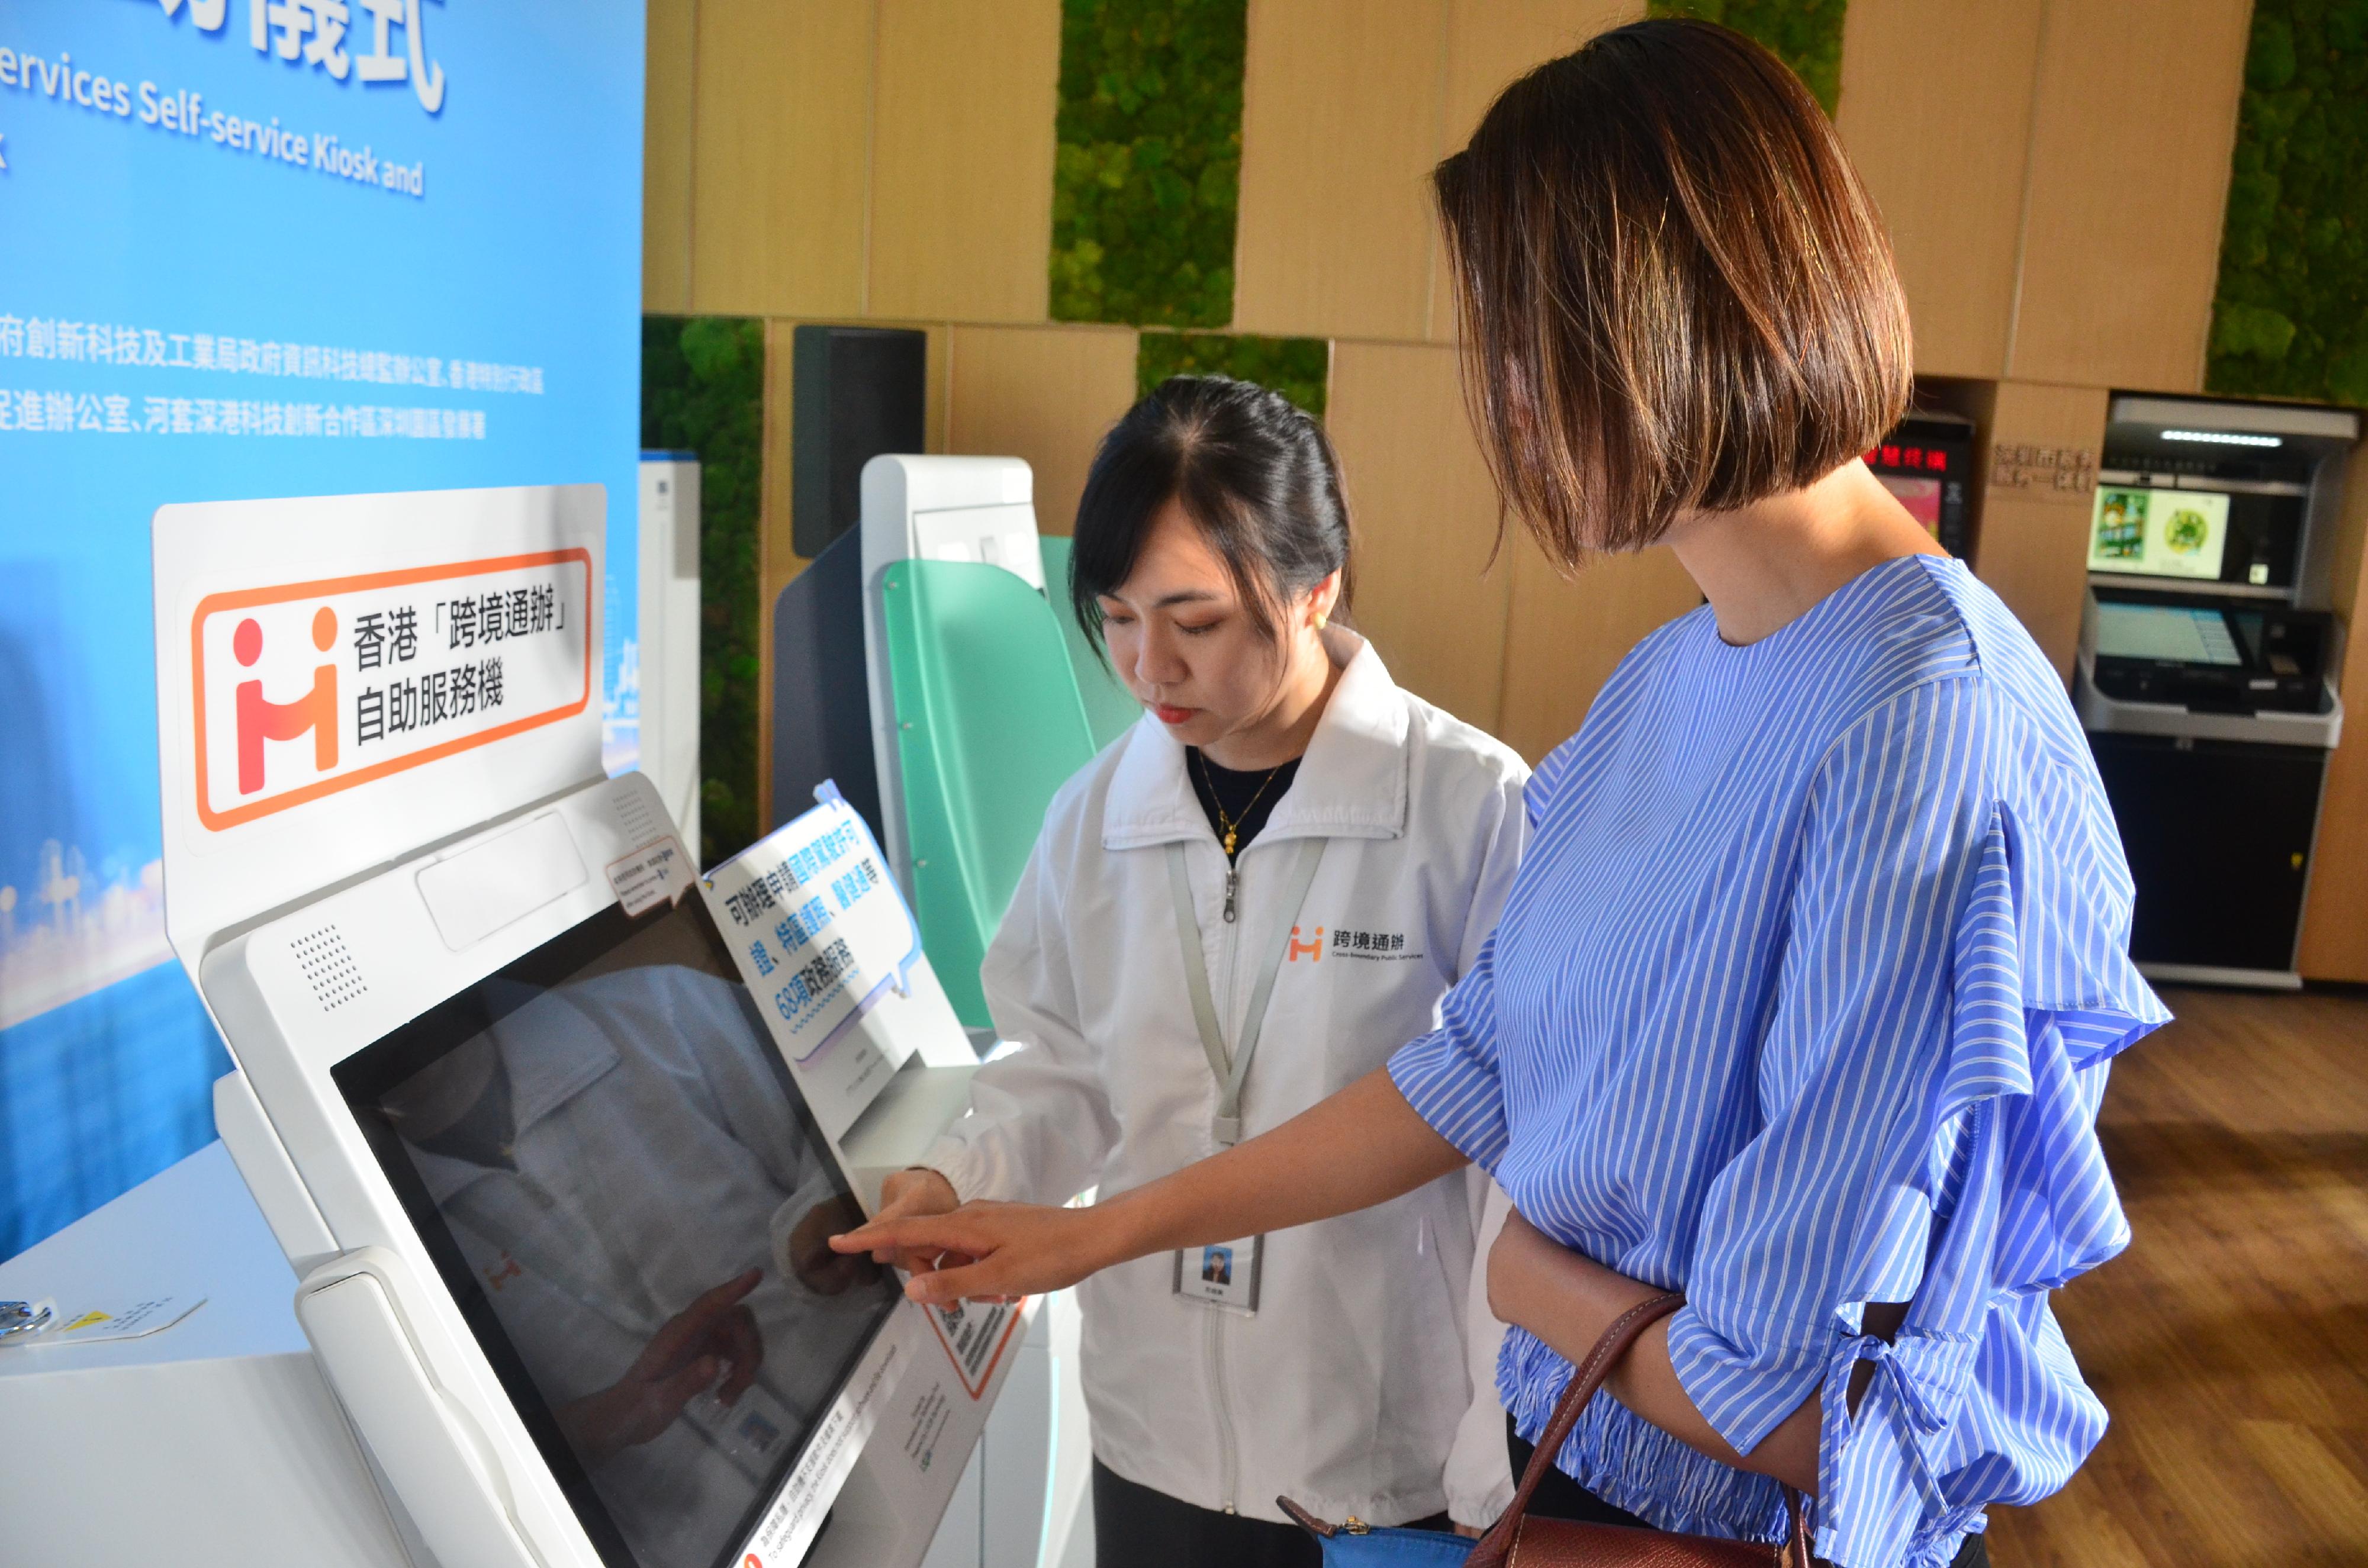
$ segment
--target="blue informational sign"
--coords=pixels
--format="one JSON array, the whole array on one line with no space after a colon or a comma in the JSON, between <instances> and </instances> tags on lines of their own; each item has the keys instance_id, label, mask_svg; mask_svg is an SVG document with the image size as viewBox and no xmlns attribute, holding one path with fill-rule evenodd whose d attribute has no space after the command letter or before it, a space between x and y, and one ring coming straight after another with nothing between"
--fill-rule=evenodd
<instances>
[{"instance_id":1,"label":"blue informational sign","mask_svg":"<svg viewBox=\"0 0 2368 1568\"><path fill-rule=\"evenodd\" d=\"M164 939L148 536L154 509L175 502L579 482L603 483L609 505L606 693L621 722L638 710L632 692L643 7L623 0L0 0L0 1258L20 1250L211 1138L210 1084L229 1063ZM635 737L620 722L611 756L629 760Z\"/></svg>"}]
</instances>

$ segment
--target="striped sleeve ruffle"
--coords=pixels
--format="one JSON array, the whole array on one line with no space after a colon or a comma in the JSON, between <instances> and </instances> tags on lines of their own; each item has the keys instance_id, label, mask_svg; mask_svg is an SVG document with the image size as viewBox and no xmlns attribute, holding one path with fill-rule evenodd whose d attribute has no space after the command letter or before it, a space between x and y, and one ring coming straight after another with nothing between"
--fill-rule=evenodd
<instances>
[{"instance_id":1,"label":"striped sleeve ruffle","mask_svg":"<svg viewBox=\"0 0 2368 1568\"><path fill-rule=\"evenodd\" d=\"M1947 1163L1937 1185L1941 1211L1916 1234L1868 1234L1861 1247L1920 1250L1930 1255L1906 1324L1893 1344L1843 1331L1822 1376L1818 1554L1844 1568L1900 1562L1944 1564L1987 1503L2032 1504L2056 1491L2102 1435L2106 1414L2078 1377L2046 1305L2045 1293L2119 1253L2130 1234L2093 1129L2110 1058L2169 1017L2123 954L2116 925L2128 904L2037 883L2062 876L2035 853L2019 867L2011 821L2002 810L1989 833L1954 939L1948 1057L1930 1120L1931 1143ZM2065 955L2032 955L2023 937L2032 905L2048 905L2054 930L2100 927L2084 974L2065 972ZM1854 1418L1845 1399L1850 1372L1862 1359L1877 1367ZM2033 994L2032 958L2056 967L2049 992Z\"/></svg>"},{"instance_id":2,"label":"striped sleeve ruffle","mask_svg":"<svg viewBox=\"0 0 2368 1568\"><path fill-rule=\"evenodd\" d=\"M1669 1350L1680 1380L1703 1415L1739 1451L1749 1452L1814 1392L1823 1391L1817 1554L1844 1568L1944 1563L1987 1503L2045 1495L2101 1436L2103 1410L2074 1375L2055 1398L2017 1396L2009 1432L1971 1393L2046 1377L2045 1291L2115 1254L2129 1233L2093 1131L2108 1058L2166 1017L2125 958L2126 873L2080 864L2085 827L2077 815L2043 815L2031 843L1991 788L1987 764L2007 724L1978 682L1942 681L1907 695L1839 744L1819 782L1761 1063L1764 1126L1713 1182ZM1858 1334L1863 1304L1910 1303L1895 1343ZM1854 1419L1843 1395L1860 1360L1877 1364Z\"/></svg>"}]
</instances>

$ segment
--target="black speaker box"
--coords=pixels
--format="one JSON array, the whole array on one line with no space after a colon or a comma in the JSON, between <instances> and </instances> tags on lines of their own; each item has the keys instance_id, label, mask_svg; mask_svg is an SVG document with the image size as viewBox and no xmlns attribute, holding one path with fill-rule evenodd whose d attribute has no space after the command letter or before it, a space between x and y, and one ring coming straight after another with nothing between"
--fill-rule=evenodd
<instances>
[{"instance_id":1,"label":"black speaker box","mask_svg":"<svg viewBox=\"0 0 2368 1568\"><path fill-rule=\"evenodd\" d=\"M776 706L772 729L772 823L787 822L814 806L814 786L828 778L883 843L882 822L871 732L860 569L860 538L849 532L820 552L809 566L785 585L777 600L774 621Z\"/></svg>"},{"instance_id":2,"label":"black speaker box","mask_svg":"<svg viewBox=\"0 0 2368 1568\"><path fill-rule=\"evenodd\" d=\"M800 324L794 331L792 378L792 546L799 555L812 560L860 521L861 469L871 458L884 453L920 453L925 442L926 334L917 330Z\"/></svg>"}]
</instances>

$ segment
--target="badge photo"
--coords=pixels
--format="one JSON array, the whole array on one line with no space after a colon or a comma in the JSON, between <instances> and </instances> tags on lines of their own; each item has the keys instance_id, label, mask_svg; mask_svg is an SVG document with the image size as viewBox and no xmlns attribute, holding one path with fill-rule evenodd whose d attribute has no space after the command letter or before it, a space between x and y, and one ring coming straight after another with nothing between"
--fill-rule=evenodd
<instances>
[{"instance_id":1,"label":"badge photo","mask_svg":"<svg viewBox=\"0 0 2368 1568\"><path fill-rule=\"evenodd\" d=\"M1264 1236L1258 1236L1180 1249L1174 1255L1173 1292L1187 1300L1227 1309L1247 1315L1254 1315L1258 1306Z\"/></svg>"}]
</instances>

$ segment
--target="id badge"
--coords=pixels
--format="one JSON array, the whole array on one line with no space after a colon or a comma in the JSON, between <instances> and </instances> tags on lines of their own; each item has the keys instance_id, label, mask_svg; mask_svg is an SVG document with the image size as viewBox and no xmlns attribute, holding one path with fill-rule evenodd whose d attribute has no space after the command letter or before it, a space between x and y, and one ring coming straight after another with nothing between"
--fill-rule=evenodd
<instances>
[{"instance_id":1,"label":"id badge","mask_svg":"<svg viewBox=\"0 0 2368 1568\"><path fill-rule=\"evenodd\" d=\"M1258 1306L1264 1237L1259 1236L1182 1249L1175 1253L1173 1293L1189 1301L1226 1309L1246 1316L1254 1316Z\"/></svg>"}]
</instances>

